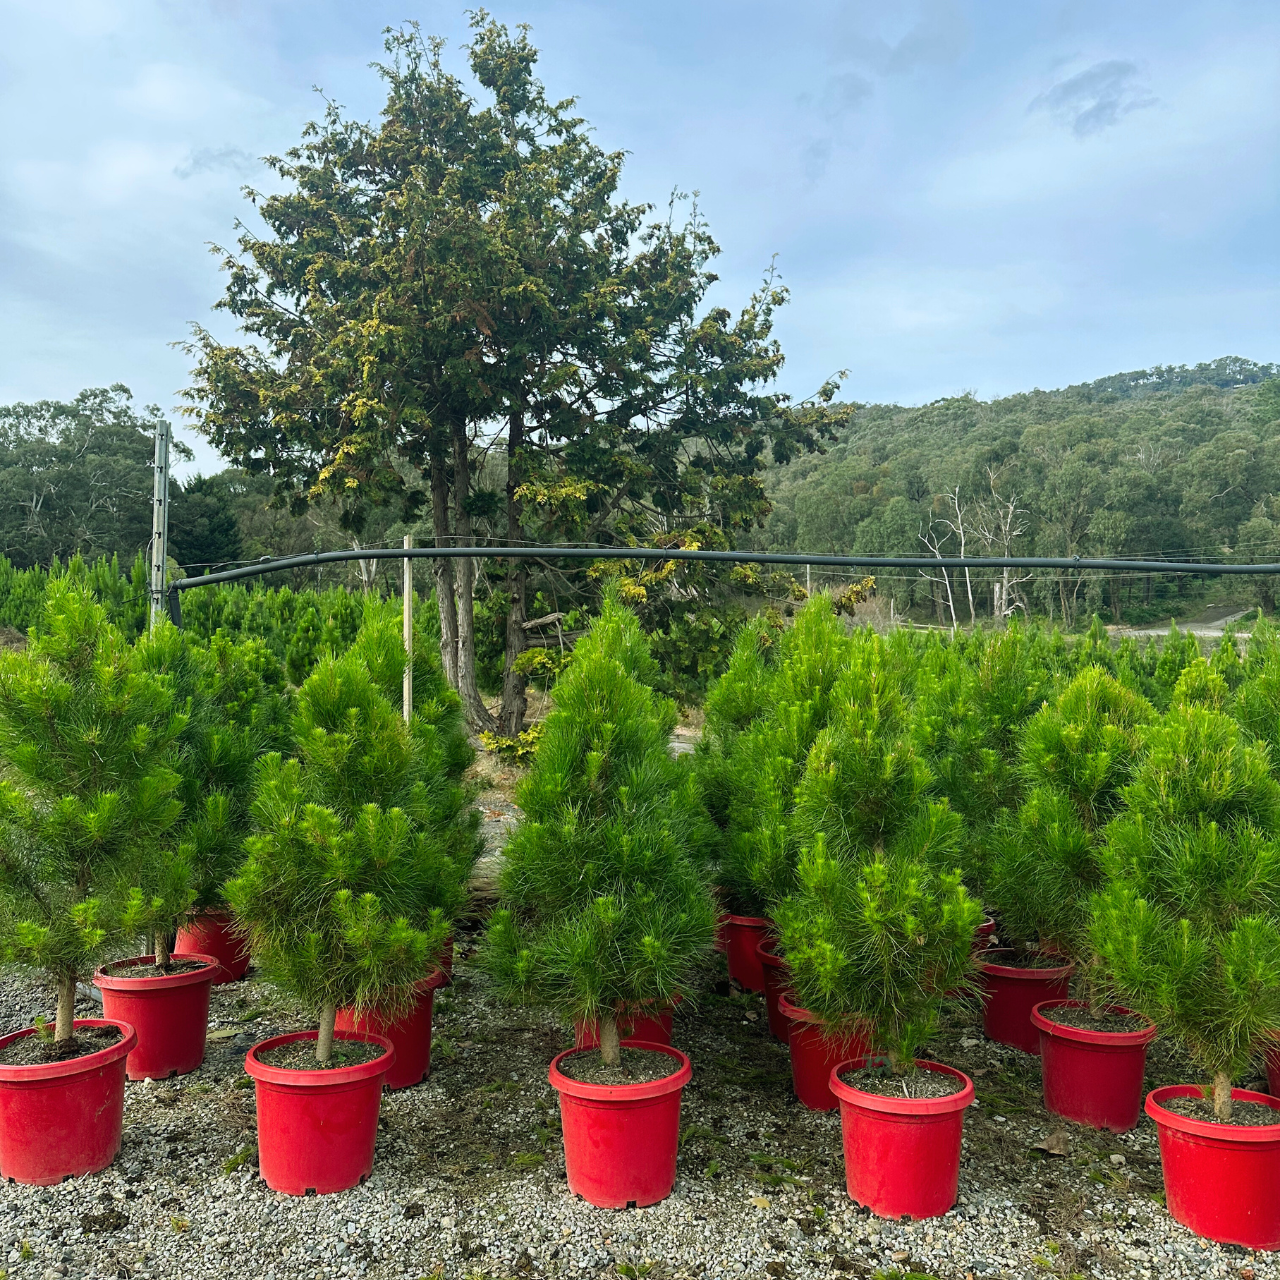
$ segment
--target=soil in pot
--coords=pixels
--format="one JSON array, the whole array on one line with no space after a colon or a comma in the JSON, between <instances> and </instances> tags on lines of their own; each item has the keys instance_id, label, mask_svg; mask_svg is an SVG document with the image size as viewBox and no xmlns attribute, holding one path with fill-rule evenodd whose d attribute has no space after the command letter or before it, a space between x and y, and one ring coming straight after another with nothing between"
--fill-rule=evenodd
<instances>
[{"instance_id":1,"label":"soil in pot","mask_svg":"<svg viewBox=\"0 0 1280 1280\"><path fill-rule=\"evenodd\" d=\"M958 1092L957 1081L953 1078L926 1070L919 1070L900 1076L885 1066L871 1066L862 1068L840 1071L839 1078L842 1082L863 1092L891 1098L919 1099L948 1097Z\"/></svg>"},{"instance_id":2,"label":"soil in pot","mask_svg":"<svg viewBox=\"0 0 1280 1280\"><path fill-rule=\"evenodd\" d=\"M606 1064L600 1052L586 1052L572 1055L560 1064L560 1072L568 1078L577 1082L611 1086L646 1083L667 1078L680 1069L680 1063L664 1053L624 1044L620 1052L620 1064L616 1066Z\"/></svg>"},{"instance_id":3,"label":"soil in pot","mask_svg":"<svg viewBox=\"0 0 1280 1280\"><path fill-rule=\"evenodd\" d=\"M1245 1101L1233 1101L1231 1120L1223 1121L1216 1117L1211 1099L1204 1097L1170 1098L1161 1104L1168 1111L1190 1118L1227 1127L1240 1126L1248 1127L1271 1126L1280 1124L1280 1114L1273 1108L1264 1104Z\"/></svg>"},{"instance_id":4,"label":"soil in pot","mask_svg":"<svg viewBox=\"0 0 1280 1280\"><path fill-rule=\"evenodd\" d=\"M89 1055L110 1047L123 1039L123 1034L117 1026L80 1027L70 1039L60 1043L36 1034L21 1037L0 1048L0 1065L30 1066L62 1062Z\"/></svg>"},{"instance_id":5,"label":"soil in pot","mask_svg":"<svg viewBox=\"0 0 1280 1280\"><path fill-rule=\"evenodd\" d=\"M165 977L173 975L192 972L209 967L209 962L202 959L184 959L179 955L173 958L168 965L163 967L156 964L140 964L130 960L117 961L102 966L101 971L109 976L135 979Z\"/></svg>"},{"instance_id":6,"label":"soil in pot","mask_svg":"<svg viewBox=\"0 0 1280 1280\"><path fill-rule=\"evenodd\" d=\"M1151 1025L1149 1021L1140 1015L1103 1008L1093 1013L1086 1005L1074 1003L1056 1005L1048 1004L1040 1010L1041 1016L1056 1025L1103 1033L1118 1034L1142 1031Z\"/></svg>"},{"instance_id":7,"label":"soil in pot","mask_svg":"<svg viewBox=\"0 0 1280 1280\"><path fill-rule=\"evenodd\" d=\"M294 1041L257 1054L258 1060L270 1066L292 1070L323 1071L361 1065L375 1060L386 1051L382 1046L359 1040L334 1040L328 1062L322 1063L316 1059L314 1041Z\"/></svg>"}]
</instances>

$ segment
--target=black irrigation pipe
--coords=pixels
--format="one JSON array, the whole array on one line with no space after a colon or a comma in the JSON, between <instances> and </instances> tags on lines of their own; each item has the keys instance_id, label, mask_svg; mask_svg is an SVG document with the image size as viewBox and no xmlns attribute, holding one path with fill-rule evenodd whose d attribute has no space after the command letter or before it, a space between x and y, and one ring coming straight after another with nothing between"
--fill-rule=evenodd
<instances>
[{"instance_id":1,"label":"black irrigation pipe","mask_svg":"<svg viewBox=\"0 0 1280 1280\"><path fill-rule=\"evenodd\" d=\"M1238 564L1151 560L1085 559L1078 557L1001 557L849 556L660 548L564 546L465 546L399 548L384 547L303 554L259 561L222 572L177 580L168 586L168 610L175 623L181 626L180 591L232 582L283 570L356 560L450 559L474 558L684 561L857 569L873 572L878 569L1057 569L1098 570L1119 573L1204 574L1212 576L1280 574L1280 563Z\"/></svg>"}]
</instances>

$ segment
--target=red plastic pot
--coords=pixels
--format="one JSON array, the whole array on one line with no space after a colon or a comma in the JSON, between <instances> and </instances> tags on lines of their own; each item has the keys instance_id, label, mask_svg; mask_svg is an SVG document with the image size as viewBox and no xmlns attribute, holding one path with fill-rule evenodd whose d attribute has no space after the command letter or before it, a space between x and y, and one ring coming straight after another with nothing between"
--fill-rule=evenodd
<instances>
[{"instance_id":1,"label":"red plastic pot","mask_svg":"<svg viewBox=\"0 0 1280 1280\"><path fill-rule=\"evenodd\" d=\"M1131 1032L1105 1032L1060 1024L1043 1015L1043 1009L1087 1007L1083 1001L1058 999L1044 1002L1032 1010L1031 1019L1039 1034L1044 1102L1047 1110L1062 1117L1098 1129L1125 1132L1137 1125L1142 1102L1142 1090L1147 1046L1157 1033L1156 1024ZM1120 1006L1109 1006L1106 1012L1132 1016L1132 1011Z\"/></svg>"},{"instance_id":2,"label":"red plastic pot","mask_svg":"<svg viewBox=\"0 0 1280 1280\"><path fill-rule=\"evenodd\" d=\"M990 949L995 929L995 921L991 918L985 918L976 930L971 949L974 954L985 952Z\"/></svg>"},{"instance_id":3,"label":"red plastic pot","mask_svg":"<svg viewBox=\"0 0 1280 1280\"><path fill-rule=\"evenodd\" d=\"M757 943L757 954L761 964L769 1029L774 1038L784 1043L789 1039L790 1020L779 1009L779 997L784 994L789 996L792 992L789 967L784 959L775 954L777 939L771 935L767 935Z\"/></svg>"},{"instance_id":4,"label":"red plastic pot","mask_svg":"<svg viewBox=\"0 0 1280 1280\"><path fill-rule=\"evenodd\" d=\"M195 917L177 931L173 955L202 955L214 957L222 968L213 981L213 985L220 985L243 979L248 969L251 959L246 940L236 932L233 918L229 912L205 912Z\"/></svg>"},{"instance_id":5,"label":"red plastic pot","mask_svg":"<svg viewBox=\"0 0 1280 1280\"><path fill-rule=\"evenodd\" d=\"M729 977L747 990L760 992L764 990L764 978L761 963L756 951L757 944L766 936L773 924L766 918L729 915L725 927Z\"/></svg>"},{"instance_id":6,"label":"red plastic pot","mask_svg":"<svg viewBox=\"0 0 1280 1280\"><path fill-rule=\"evenodd\" d=\"M839 1100L847 1187L850 1198L879 1216L896 1220L906 1216L916 1220L944 1215L956 1203L964 1111L974 1098L974 1083L960 1071L940 1063L917 1060L917 1068L955 1078L957 1091L944 1097L915 1099L880 1095L859 1090L838 1079L840 1072L862 1064L866 1059L840 1064L830 1072L829 1088Z\"/></svg>"},{"instance_id":7,"label":"red plastic pot","mask_svg":"<svg viewBox=\"0 0 1280 1280\"><path fill-rule=\"evenodd\" d=\"M1069 998L1070 978L1074 968L1070 963L1050 968L1021 968L1000 963L998 958L1014 955L1013 950L997 948L986 951L979 962L984 998L984 1031L988 1038L1035 1055L1040 1052L1040 1033L1031 1020L1031 1013L1035 1006L1048 1001Z\"/></svg>"},{"instance_id":8,"label":"red plastic pot","mask_svg":"<svg viewBox=\"0 0 1280 1280\"><path fill-rule=\"evenodd\" d=\"M395 1050L388 1038L366 1032L335 1032L335 1039L358 1040L379 1045L386 1051L373 1061L353 1066L306 1070L275 1067L260 1061L259 1054L291 1042L318 1039L316 1030L273 1037L254 1046L245 1057L246 1072L255 1080L260 1175L272 1190L294 1195L335 1193L355 1187L371 1174L383 1083L395 1060Z\"/></svg>"},{"instance_id":9,"label":"red plastic pot","mask_svg":"<svg viewBox=\"0 0 1280 1280\"><path fill-rule=\"evenodd\" d=\"M434 991L445 982L442 970L437 969L416 985L418 1000L412 1012L394 1023L372 1011L358 1015L348 1009L339 1009L335 1024L336 1031L356 1033L360 1037L367 1038L371 1035L385 1039L394 1047L395 1061L387 1070L384 1083L389 1090L415 1086L430 1075Z\"/></svg>"},{"instance_id":10,"label":"red plastic pot","mask_svg":"<svg viewBox=\"0 0 1280 1280\"><path fill-rule=\"evenodd\" d=\"M570 1190L601 1209L655 1204L669 1195L675 1182L682 1090L693 1074L689 1059L678 1050L663 1044L628 1041L629 1046L668 1054L676 1064L672 1074L656 1081L612 1086L575 1081L560 1071L560 1064L571 1055L592 1050L572 1049L555 1057L549 1068L549 1081L559 1094L567 1179Z\"/></svg>"},{"instance_id":11,"label":"red plastic pot","mask_svg":"<svg viewBox=\"0 0 1280 1280\"><path fill-rule=\"evenodd\" d=\"M1175 1085L1156 1089L1146 1096L1145 1110L1157 1125L1167 1207L1173 1218L1199 1235L1220 1243L1234 1244L1257 1250L1276 1250L1280 1243L1280 1099L1247 1090L1232 1089L1232 1100L1260 1103L1277 1110L1277 1123L1263 1126L1232 1126L1186 1117L1166 1109L1161 1103L1174 1098L1204 1096L1200 1085Z\"/></svg>"},{"instance_id":12,"label":"red plastic pot","mask_svg":"<svg viewBox=\"0 0 1280 1280\"><path fill-rule=\"evenodd\" d=\"M634 1015L619 1021L619 1033L621 1040L671 1045L674 1008L669 1008L655 1016ZM576 1021L575 1026L575 1049L599 1048L599 1030L597 1021L586 1022ZM681 997L677 996L676 1003L680 1003Z\"/></svg>"},{"instance_id":13,"label":"red plastic pot","mask_svg":"<svg viewBox=\"0 0 1280 1280\"><path fill-rule=\"evenodd\" d=\"M118 1043L85 1056L56 1063L29 1065L0 1065L0 1178L28 1185L47 1186L109 1167L121 1147L126 1058L137 1042L136 1030L126 1023L105 1019L76 1019L75 1029L116 1026L123 1035ZM29 1027L0 1038L0 1048L35 1032Z\"/></svg>"},{"instance_id":14,"label":"red plastic pot","mask_svg":"<svg viewBox=\"0 0 1280 1280\"><path fill-rule=\"evenodd\" d=\"M211 955L188 953L182 959L201 962L204 968L156 976L132 977L121 971L122 966L154 965L154 956L137 957L126 960L98 970L92 982L102 990L104 1015L108 1020L130 1023L137 1031L137 1045L128 1055L126 1066L129 1080L162 1079L195 1071L203 1062L211 985L220 970L219 962Z\"/></svg>"},{"instance_id":15,"label":"red plastic pot","mask_svg":"<svg viewBox=\"0 0 1280 1280\"><path fill-rule=\"evenodd\" d=\"M794 1090L799 1101L808 1109L822 1111L834 1110L839 1103L829 1084L832 1070L839 1065L865 1061L870 1051L870 1045L866 1035L858 1031L846 1036L827 1036L814 1014L795 1005L787 993L779 996L779 1011L788 1019L790 1053Z\"/></svg>"}]
</instances>

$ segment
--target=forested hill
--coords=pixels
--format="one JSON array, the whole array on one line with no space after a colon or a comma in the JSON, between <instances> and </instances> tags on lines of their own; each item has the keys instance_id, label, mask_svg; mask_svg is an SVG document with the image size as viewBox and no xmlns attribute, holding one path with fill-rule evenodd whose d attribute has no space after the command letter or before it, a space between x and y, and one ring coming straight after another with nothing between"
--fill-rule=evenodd
<instances>
[{"instance_id":1,"label":"forested hill","mask_svg":"<svg viewBox=\"0 0 1280 1280\"><path fill-rule=\"evenodd\" d=\"M960 554L1002 554L1103 557L1174 556L1191 559L1280 559L1280 367L1228 357L1207 364L1138 370L1055 391L1037 390L987 402L963 394L918 407L862 406L830 450L769 472L765 480L775 508L755 543L765 550L884 554ZM1075 622L1087 609L1129 622L1179 611L1168 604L1174 593L1186 598L1188 584L1104 579L1097 575L1045 574L1025 582L998 583L990 576L960 584L908 575L879 581L880 595L892 593L898 605L948 612L948 587L960 622L968 622L970 590L978 617L1025 609ZM1273 609L1272 586L1263 580L1238 587Z\"/></svg>"}]
</instances>

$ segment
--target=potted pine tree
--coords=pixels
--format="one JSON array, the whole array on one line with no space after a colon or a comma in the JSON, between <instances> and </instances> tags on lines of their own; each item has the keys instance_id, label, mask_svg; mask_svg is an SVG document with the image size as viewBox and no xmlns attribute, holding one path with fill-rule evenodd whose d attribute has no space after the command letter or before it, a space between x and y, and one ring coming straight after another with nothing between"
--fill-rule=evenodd
<instances>
[{"instance_id":1,"label":"potted pine tree","mask_svg":"<svg viewBox=\"0 0 1280 1280\"><path fill-rule=\"evenodd\" d=\"M1156 715L1148 703L1098 666L1089 666L1076 675L1052 704L1045 705L1025 726L1019 761L1029 793L1016 814L995 827L993 857L986 877L988 902L1000 913L1002 939L1008 946L983 955L984 1028L989 1038L1034 1054L1049 1051L1043 1074L1047 1108L1074 1120L1128 1129L1137 1122L1146 1046L1155 1030L1132 1013L1109 1011L1101 1002L1097 967L1087 940L1088 902L1103 880L1099 852L1102 828L1121 806L1121 793L1140 754L1143 729ZM1069 998L1072 972L1082 972L1087 998L1083 1005Z\"/></svg>"},{"instance_id":2,"label":"potted pine tree","mask_svg":"<svg viewBox=\"0 0 1280 1280\"><path fill-rule=\"evenodd\" d=\"M931 802L926 798L931 776L904 732L903 701L896 679L874 650L847 670L840 680L843 710L816 738L796 790L787 838L794 848L815 850L821 846L830 857L856 866L904 843L912 855L946 871L958 864L963 831L960 820L945 801ZM838 1026L807 1005L798 984L794 994L781 996L778 1008L790 1020L789 1045L794 1090L802 1105L814 1110L835 1110L838 1101L829 1084L832 1067L869 1051L864 1029L855 1021ZM779 939L788 963L792 962L785 929ZM799 884L793 862L786 863L791 884Z\"/></svg>"},{"instance_id":3,"label":"potted pine tree","mask_svg":"<svg viewBox=\"0 0 1280 1280\"><path fill-rule=\"evenodd\" d=\"M181 813L173 754L185 723L167 681L143 669L138 654L81 585L62 580L49 586L43 626L24 651L0 656L0 751L9 775L0 786L0 941L6 959L45 970L57 989L54 1021L0 1038L0 1177L44 1185L105 1167L119 1150L126 1060L139 1042L136 1030L117 1018L75 1019L76 984L123 934L125 918L163 924L153 894L138 885L138 871L162 865L171 877L172 903L186 898L180 858L156 859L154 850L168 846Z\"/></svg>"},{"instance_id":4,"label":"potted pine tree","mask_svg":"<svg viewBox=\"0 0 1280 1280\"><path fill-rule=\"evenodd\" d=\"M1234 1081L1280 1029L1280 786L1270 775L1266 747L1248 741L1228 715L1194 704L1173 709L1149 732L1146 755L1125 793L1129 810L1109 826L1104 854L1108 882L1095 899L1089 936L1119 998L1179 1040L1204 1074L1205 1083L1160 1087L1147 1096L1146 1110L1158 1127L1168 1210L1178 1221L1210 1239L1261 1249L1280 1248L1280 1099L1232 1087Z\"/></svg>"},{"instance_id":5,"label":"potted pine tree","mask_svg":"<svg viewBox=\"0 0 1280 1280\"><path fill-rule=\"evenodd\" d=\"M227 898L265 976L299 1000L318 1026L260 1042L246 1056L246 1070L256 1081L261 1174L271 1188L293 1194L336 1192L354 1186L371 1172L382 1086L397 1057L393 1037L402 1038L406 1053L420 1054L412 1039L422 1028L414 1016L429 993L449 922L438 901L452 892L459 874L440 832L431 827L436 778L423 768L423 755L399 714L376 686L358 653L322 658L298 692L294 725L297 759L270 755L260 763L253 807L254 830L243 869L226 887ZM339 1025L342 1010L350 1011L349 1030ZM368 1028L373 1018L385 1034Z\"/></svg>"},{"instance_id":6,"label":"potted pine tree","mask_svg":"<svg viewBox=\"0 0 1280 1280\"><path fill-rule=\"evenodd\" d=\"M519 798L525 816L509 842L501 882L501 907L491 922L484 949L484 964L511 999L546 1003L589 1032L587 1044L556 1056L548 1074L560 1098L567 1178L570 1189L600 1208L652 1204L667 1196L674 1185L681 1093L691 1074L690 1059L667 1043L626 1036L628 1025L644 1018L650 1035L664 1036L662 1020L688 990L694 971L713 944L716 907L699 865L708 836L705 811L691 771L667 752L676 709L642 682L655 668L635 617L610 597L553 690L554 705Z\"/></svg>"},{"instance_id":7,"label":"potted pine tree","mask_svg":"<svg viewBox=\"0 0 1280 1280\"><path fill-rule=\"evenodd\" d=\"M856 1034L865 1040L866 1053L832 1066L828 1083L840 1106L849 1197L881 1216L923 1218L946 1213L956 1200L964 1108L973 1100L973 1083L958 1070L919 1056L934 1030L946 991L971 982L973 936L983 914L964 887L958 871L939 871L930 848L928 823L904 832L891 851L861 855L852 847L833 855L820 831L800 859L797 890L778 909L778 921L798 998L832 1040Z\"/></svg>"}]
</instances>

